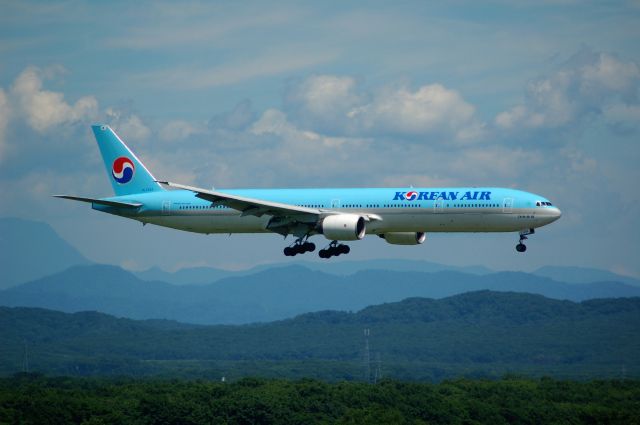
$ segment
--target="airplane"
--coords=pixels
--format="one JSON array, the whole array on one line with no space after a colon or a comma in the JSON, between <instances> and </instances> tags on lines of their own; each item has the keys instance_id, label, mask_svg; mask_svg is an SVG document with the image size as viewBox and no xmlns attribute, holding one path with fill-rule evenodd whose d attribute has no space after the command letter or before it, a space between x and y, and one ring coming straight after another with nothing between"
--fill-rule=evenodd
<instances>
[{"instance_id":1,"label":"airplane","mask_svg":"<svg viewBox=\"0 0 640 425\"><path fill-rule=\"evenodd\" d=\"M527 248L523 242L540 227L551 223L561 218L561 210L544 197L520 190L490 187L385 188L250 189L210 190L156 179L140 160L108 125L91 126L100 151L112 186L116 196L100 198L59 195L54 197L90 203L94 210L157 225L185 231L208 234L257 233L274 233L286 237L291 234L296 239L282 251L288 257L315 251L316 245L308 240L315 235L322 235L329 241L327 246L319 251L319 257L326 259L350 252L350 247L342 242L362 240L366 235L377 235L389 244L404 245L421 245L429 232L518 232L519 240L515 250L525 252Z\"/></svg>"}]
</instances>

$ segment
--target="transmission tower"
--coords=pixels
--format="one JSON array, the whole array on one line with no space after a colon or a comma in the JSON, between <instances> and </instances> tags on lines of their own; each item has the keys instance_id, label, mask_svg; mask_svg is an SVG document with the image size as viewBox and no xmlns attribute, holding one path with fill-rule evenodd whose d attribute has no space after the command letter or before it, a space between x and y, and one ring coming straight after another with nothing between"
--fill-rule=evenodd
<instances>
[{"instance_id":1,"label":"transmission tower","mask_svg":"<svg viewBox=\"0 0 640 425\"><path fill-rule=\"evenodd\" d=\"M370 383L371 381L371 371L370 356L369 339L370 333L370 329L366 328L364 330L365 343L364 358L364 362L365 382Z\"/></svg>"}]
</instances>

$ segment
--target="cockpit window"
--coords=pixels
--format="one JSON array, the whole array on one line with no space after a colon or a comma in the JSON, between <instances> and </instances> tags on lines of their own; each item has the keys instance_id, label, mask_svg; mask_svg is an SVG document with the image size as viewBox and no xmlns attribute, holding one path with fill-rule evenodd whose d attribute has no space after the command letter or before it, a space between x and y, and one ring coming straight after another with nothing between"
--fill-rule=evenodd
<instances>
[{"instance_id":1,"label":"cockpit window","mask_svg":"<svg viewBox=\"0 0 640 425\"><path fill-rule=\"evenodd\" d=\"M536 206L539 206L537 207L541 206L541 202L539 201L537 201L536 204Z\"/></svg>"}]
</instances>

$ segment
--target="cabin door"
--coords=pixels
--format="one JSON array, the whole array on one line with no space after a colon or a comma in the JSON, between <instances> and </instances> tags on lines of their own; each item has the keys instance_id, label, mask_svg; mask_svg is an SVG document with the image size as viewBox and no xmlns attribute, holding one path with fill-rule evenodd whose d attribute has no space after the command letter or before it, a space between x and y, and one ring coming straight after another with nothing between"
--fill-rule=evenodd
<instances>
[{"instance_id":1,"label":"cabin door","mask_svg":"<svg viewBox=\"0 0 640 425\"><path fill-rule=\"evenodd\" d=\"M443 210L444 205L444 201L443 198L438 198L434 203L434 212L437 213L441 213Z\"/></svg>"},{"instance_id":2,"label":"cabin door","mask_svg":"<svg viewBox=\"0 0 640 425\"><path fill-rule=\"evenodd\" d=\"M503 203L503 212L506 213L512 213L513 203L513 198L504 198Z\"/></svg>"},{"instance_id":3,"label":"cabin door","mask_svg":"<svg viewBox=\"0 0 640 425\"><path fill-rule=\"evenodd\" d=\"M163 201L162 206L162 215L169 215L171 212L171 202L169 201Z\"/></svg>"}]
</instances>

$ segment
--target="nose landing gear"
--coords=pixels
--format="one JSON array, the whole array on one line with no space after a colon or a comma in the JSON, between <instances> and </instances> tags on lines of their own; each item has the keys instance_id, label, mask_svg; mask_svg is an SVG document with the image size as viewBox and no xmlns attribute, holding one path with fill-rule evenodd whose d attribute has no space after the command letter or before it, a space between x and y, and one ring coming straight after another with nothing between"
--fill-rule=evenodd
<instances>
[{"instance_id":1,"label":"nose landing gear","mask_svg":"<svg viewBox=\"0 0 640 425\"><path fill-rule=\"evenodd\" d=\"M338 256L342 254L348 254L350 251L350 247L344 244L340 244L334 240L329 245L329 246L319 251L319 257L325 259L331 258L333 256Z\"/></svg>"},{"instance_id":2,"label":"nose landing gear","mask_svg":"<svg viewBox=\"0 0 640 425\"><path fill-rule=\"evenodd\" d=\"M295 241L293 245L284 248L283 252L285 256L294 256L298 254L303 254L307 252L313 252L316 248L315 244L307 241L306 242L304 238L300 238Z\"/></svg>"},{"instance_id":3,"label":"nose landing gear","mask_svg":"<svg viewBox=\"0 0 640 425\"><path fill-rule=\"evenodd\" d=\"M526 252L527 248L523 241L528 239L527 236L535 233L535 229L531 228L531 229L520 231L519 243L516 246L516 251L521 253Z\"/></svg>"}]
</instances>

